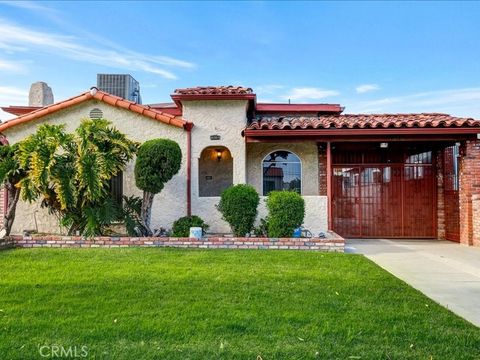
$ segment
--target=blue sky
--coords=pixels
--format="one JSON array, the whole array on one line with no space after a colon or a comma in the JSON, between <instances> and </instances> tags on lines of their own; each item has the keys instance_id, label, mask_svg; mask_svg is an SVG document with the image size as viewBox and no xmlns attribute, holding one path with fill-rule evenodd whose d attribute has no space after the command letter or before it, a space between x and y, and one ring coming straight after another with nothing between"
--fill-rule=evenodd
<instances>
[{"instance_id":1,"label":"blue sky","mask_svg":"<svg viewBox=\"0 0 480 360\"><path fill-rule=\"evenodd\" d=\"M170 101L169 95L175 88L203 85L242 85L254 88L260 101L268 102L339 103L346 107L345 113L424 112L445 112L460 116L480 117L480 2L335 2L94 2L85 2L0 2L0 105L19 105L27 103L29 85L36 81L45 81L52 87L56 100L74 96L95 85L97 73L129 73L140 81L143 103ZM0 113L0 120L10 118L4 113Z\"/></svg>"}]
</instances>

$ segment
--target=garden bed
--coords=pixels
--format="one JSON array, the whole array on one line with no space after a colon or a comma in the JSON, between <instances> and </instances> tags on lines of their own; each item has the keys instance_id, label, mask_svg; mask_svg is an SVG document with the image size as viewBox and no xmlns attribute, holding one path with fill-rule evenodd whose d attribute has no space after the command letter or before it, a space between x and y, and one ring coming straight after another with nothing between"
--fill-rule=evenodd
<instances>
[{"instance_id":1,"label":"garden bed","mask_svg":"<svg viewBox=\"0 0 480 360\"><path fill-rule=\"evenodd\" d=\"M86 238L78 236L41 235L23 236L12 236L8 239L14 243L15 247L28 248L36 247L57 248L70 248L81 247L85 248L102 247L110 248L121 247L160 247L224 249L266 249L305 250L335 252L344 252L345 239L333 232L325 232L326 238L259 238L251 237L247 238L233 237L206 237L202 239L170 237L100 237Z\"/></svg>"}]
</instances>

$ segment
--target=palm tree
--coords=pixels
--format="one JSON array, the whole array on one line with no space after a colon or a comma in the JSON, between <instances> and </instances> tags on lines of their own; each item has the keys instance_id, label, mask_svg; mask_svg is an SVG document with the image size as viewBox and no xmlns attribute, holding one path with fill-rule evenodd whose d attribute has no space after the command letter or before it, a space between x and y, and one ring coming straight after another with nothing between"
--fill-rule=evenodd
<instances>
[{"instance_id":1,"label":"palm tree","mask_svg":"<svg viewBox=\"0 0 480 360\"><path fill-rule=\"evenodd\" d=\"M67 227L70 236L78 232L88 236L102 234L107 226L115 220L119 213L118 208L110 195L109 180L119 173L133 157L139 145L111 126L110 122L104 119L95 120L83 120L73 134L65 133L65 125L42 125L37 132L20 142L17 154L20 167L24 170L26 175L19 183L22 199L31 202L40 199L43 206L59 218L61 225Z\"/></svg>"}]
</instances>

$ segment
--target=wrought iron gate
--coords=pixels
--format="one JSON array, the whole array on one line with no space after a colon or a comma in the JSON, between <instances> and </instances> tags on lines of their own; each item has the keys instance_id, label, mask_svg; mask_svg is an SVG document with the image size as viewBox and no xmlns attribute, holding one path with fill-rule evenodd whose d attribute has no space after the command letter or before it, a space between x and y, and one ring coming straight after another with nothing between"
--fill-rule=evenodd
<instances>
[{"instance_id":1,"label":"wrought iron gate","mask_svg":"<svg viewBox=\"0 0 480 360\"><path fill-rule=\"evenodd\" d=\"M396 164L340 165L333 165L332 196L333 229L342 236L363 238L374 237L405 238L432 238L436 236L436 199L435 174L430 152L429 158L422 154L418 154L424 158L407 159L406 163Z\"/></svg>"}]
</instances>

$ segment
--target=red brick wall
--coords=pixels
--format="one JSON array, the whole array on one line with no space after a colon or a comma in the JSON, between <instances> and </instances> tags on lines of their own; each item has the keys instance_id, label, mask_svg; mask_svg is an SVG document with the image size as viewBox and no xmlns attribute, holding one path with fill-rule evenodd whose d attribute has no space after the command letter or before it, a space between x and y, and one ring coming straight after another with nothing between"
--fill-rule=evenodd
<instances>
[{"instance_id":1,"label":"red brick wall","mask_svg":"<svg viewBox=\"0 0 480 360\"><path fill-rule=\"evenodd\" d=\"M444 183L443 154L443 150L441 150L436 152L437 176L437 238L443 240L445 239L445 214Z\"/></svg>"},{"instance_id":2,"label":"red brick wall","mask_svg":"<svg viewBox=\"0 0 480 360\"><path fill-rule=\"evenodd\" d=\"M477 141L467 141L461 146L460 168L459 191L460 213L460 242L467 245L473 245L473 239L478 238L479 234L478 233L474 234L472 198L475 195L480 195L480 141L476 140Z\"/></svg>"},{"instance_id":3,"label":"red brick wall","mask_svg":"<svg viewBox=\"0 0 480 360\"><path fill-rule=\"evenodd\" d=\"M104 247L108 248L131 247L166 247L189 248L214 249L261 249L284 250L306 250L336 252L343 252L345 243L344 239L333 232L328 232L326 238L233 238L225 237L205 238L200 240L191 238L128 237L98 237L87 239L80 237L43 235L25 236L11 236L7 240L13 242L16 247L29 248L35 248L39 247L44 248L85 248Z\"/></svg>"},{"instance_id":4,"label":"red brick wall","mask_svg":"<svg viewBox=\"0 0 480 360\"><path fill-rule=\"evenodd\" d=\"M318 173L319 179L319 195L324 196L328 195L327 194L327 161L326 148L326 144L319 144L318 149L318 165L319 169Z\"/></svg>"},{"instance_id":5,"label":"red brick wall","mask_svg":"<svg viewBox=\"0 0 480 360\"><path fill-rule=\"evenodd\" d=\"M480 194L476 194L472 196L472 217L473 215L472 224L472 231L473 229L472 238L472 244L475 246L480 246Z\"/></svg>"}]
</instances>

